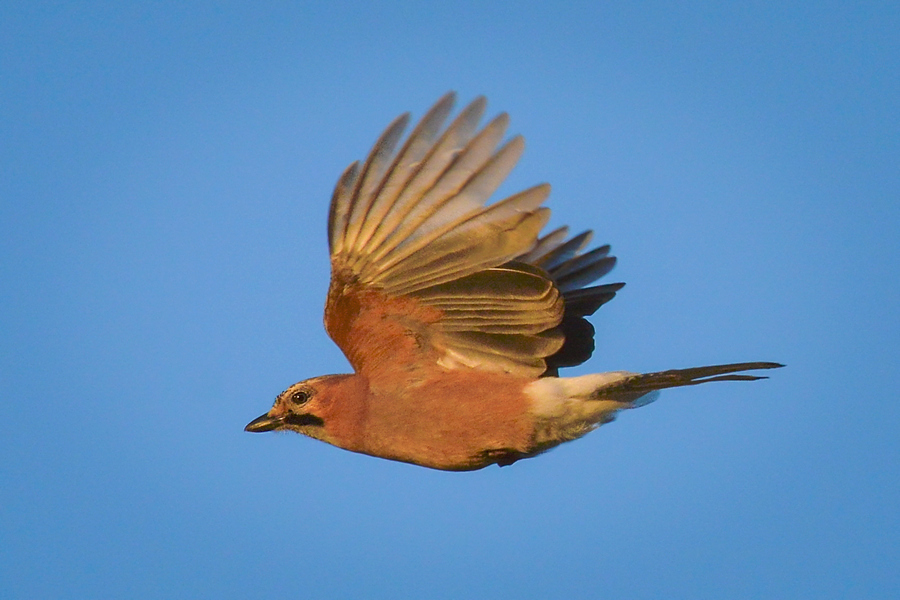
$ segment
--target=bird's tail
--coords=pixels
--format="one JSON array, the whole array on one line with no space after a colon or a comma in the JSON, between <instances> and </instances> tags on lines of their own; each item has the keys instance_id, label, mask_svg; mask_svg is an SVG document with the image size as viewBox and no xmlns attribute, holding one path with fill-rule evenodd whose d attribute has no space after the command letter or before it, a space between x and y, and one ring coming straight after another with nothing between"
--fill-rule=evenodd
<instances>
[{"instance_id":1,"label":"bird's tail","mask_svg":"<svg viewBox=\"0 0 900 600\"><path fill-rule=\"evenodd\" d=\"M751 381L769 378L764 376L745 374L744 371L779 368L785 365L772 362L749 362L670 370L652 373L640 374L623 373L622 377L595 388L591 399L608 400L629 403L639 402L639 406L648 403L639 401L645 395L658 390L669 388L695 385L716 381Z\"/></svg>"},{"instance_id":2,"label":"bird's tail","mask_svg":"<svg viewBox=\"0 0 900 600\"><path fill-rule=\"evenodd\" d=\"M746 374L745 371L778 368L785 365L769 362L753 362L708 366L643 374L620 371L566 378L545 377L532 382L526 386L525 391L532 401L531 409L537 420L536 442L544 449L581 436L602 424L611 421L620 410L643 406L657 399L660 389L694 385L716 381L751 381L767 378L763 376Z\"/></svg>"}]
</instances>

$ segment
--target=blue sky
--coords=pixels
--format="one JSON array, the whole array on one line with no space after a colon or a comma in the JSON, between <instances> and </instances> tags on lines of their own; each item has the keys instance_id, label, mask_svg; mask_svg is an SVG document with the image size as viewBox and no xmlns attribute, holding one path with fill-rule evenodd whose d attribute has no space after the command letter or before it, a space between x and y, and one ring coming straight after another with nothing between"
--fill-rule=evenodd
<instances>
[{"instance_id":1,"label":"blue sky","mask_svg":"<svg viewBox=\"0 0 900 600\"><path fill-rule=\"evenodd\" d=\"M900 12L895 3L695 3L378 3L4 3L0 11L0 595L6 598L622 598L899 597L900 411L894 376L900 355L900 242ZM449 88L464 101L485 93L491 114L507 110L527 152L501 193L549 180L553 223L595 229L597 243L610 242L620 262L608 279L628 286L595 316L599 351L570 375L620 369L644 371L748 360L787 362L769 381L666 391L659 401L535 460L467 474L444 473L352 454L296 435L251 435L241 431L287 384L349 367L320 326L329 275L324 224L332 186L345 166L363 155L386 124L404 110L419 116Z\"/></svg>"}]
</instances>

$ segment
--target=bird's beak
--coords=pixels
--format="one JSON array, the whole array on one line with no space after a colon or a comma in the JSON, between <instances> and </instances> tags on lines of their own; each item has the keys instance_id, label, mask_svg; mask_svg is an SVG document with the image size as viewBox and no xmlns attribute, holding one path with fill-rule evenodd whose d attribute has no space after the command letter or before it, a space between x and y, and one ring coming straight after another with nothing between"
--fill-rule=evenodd
<instances>
[{"instance_id":1,"label":"bird's beak","mask_svg":"<svg viewBox=\"0 0 900 600\"><path fill-rule=\"evenodd\" d=\"M266 413L247 424L244 430L248 432L268 432L279 428L283 423L283 419L271 417L268 413Z\"/></svg>"}]
</instances>

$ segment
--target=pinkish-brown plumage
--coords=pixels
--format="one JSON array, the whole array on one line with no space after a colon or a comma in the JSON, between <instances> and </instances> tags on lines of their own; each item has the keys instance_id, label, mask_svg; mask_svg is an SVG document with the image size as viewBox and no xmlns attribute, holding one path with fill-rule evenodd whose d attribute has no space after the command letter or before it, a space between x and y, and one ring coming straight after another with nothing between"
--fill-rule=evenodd
<instances>
[{"instance_id":1,"label":"pinkish-brown plumage","mask_svg":"<svg viewBox=\"0 0 900 600\"><path fill-rule=\"evenodd\" d=\"M520 136L499 147L509 118L502 114L478 130L486 101L478 97L444 129L455 95L447 94L430 110L396 152L409 115L398 117L381 136L364 164L353 163L341 176L332 199L328 227L333 272L325 309L325 330L345 353L355 374L317 377L294 384L278 397L272 409L246 426L247 431L293 430L348 450L444 470L475 470L491 464L508 465L576 438L611 420L617 411L652 401L658 389L716 381L761 379L740 371L780 367L779 363L742 363L642 374L617 372L558 379L558 368L584 363L593 351L593 327L584 319L613 297L623 284L590 285L615 265L607 245L582 254L591 232L569 238L566 227L538 236L549 217L547 184L539 185L485 207L485 203L513 167L524 147Z\"/></svg>"}]
</instances>

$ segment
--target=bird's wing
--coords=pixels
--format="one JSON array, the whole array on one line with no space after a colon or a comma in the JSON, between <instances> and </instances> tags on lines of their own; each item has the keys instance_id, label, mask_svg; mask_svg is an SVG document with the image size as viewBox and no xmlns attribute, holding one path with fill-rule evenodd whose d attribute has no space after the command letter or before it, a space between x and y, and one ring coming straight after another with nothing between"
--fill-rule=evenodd
<instances>
[{"instance_id":1,"label":"bird's wing","mask_svg":"<svg viewBox=\"0 0 900 600\"><path fill-rule=\"evenodd\" d=\"M560 290L564 301L564 316L557 328L564 334L564 344L557 352L547 358L545 376L557 376L559 368L575 366L584 363L594 352L594 328L586 318L591 315L601 306L615 297L617 291L624 287L624 282L585 287L611 271L616 263L616 257L609 256L610 246L606 245L581 253L593 237L590 230L568 238L568 227L561 227L538 239L532 250L516 259L544 269Z\"/></svg>"},{"instance_id":2,"label":"bird's wing","mask_svg":"<svg viewBox=\"0 0 900 600\"><path fill-rule=\"evenodd\" d=\"M518 161L525 143L518 135L499 147L509 120L503 113L478 130L486 102L481 96L470 104L443 130L455 100L452 92L440 99L419 122L400 149L395 151L410 117L407 113L394 121L381 136L363 164L352 164L339 179L330 205L328 230L333 275L325 309L325 327L356 370L370 377L423 368L474 368L536 377L554 366L550 359L566 346L564 311L571 293L578 319L592 312L619 289L581 288L611 266L606 247L579 256L586 237L578 236L568 243L559 230L539 240L538 235L550 216L543 204L549 193L549 185L541 184L485 207L485 203Z\"/></svg>"}]
</instances>

